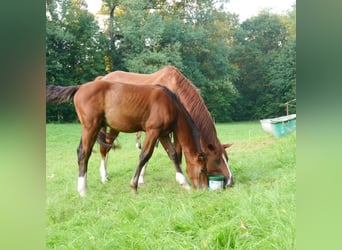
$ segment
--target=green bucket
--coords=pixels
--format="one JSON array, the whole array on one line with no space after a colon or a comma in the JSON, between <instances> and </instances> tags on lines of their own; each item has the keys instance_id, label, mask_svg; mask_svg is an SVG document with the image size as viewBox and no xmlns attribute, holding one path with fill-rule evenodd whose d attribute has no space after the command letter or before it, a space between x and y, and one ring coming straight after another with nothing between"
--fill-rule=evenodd
<instances>
[{"instance_id":1,"label":"green bucket","mask_svg":"<svg viewBox=\"0 0 342 250\"><path fill-rule=\"evenodd\" d=\"M209 190L218 190L223 189L224 185L224 176L218 175L210 175L212 176L208 176L208 186Z\"/></svg>"}]
</instances>

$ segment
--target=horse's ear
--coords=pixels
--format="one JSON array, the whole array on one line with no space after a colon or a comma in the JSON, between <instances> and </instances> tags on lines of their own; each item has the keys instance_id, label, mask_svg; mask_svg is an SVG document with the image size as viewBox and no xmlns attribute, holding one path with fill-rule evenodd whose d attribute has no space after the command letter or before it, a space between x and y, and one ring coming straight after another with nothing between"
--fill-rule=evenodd
<instances>
[{"instance_id":1,"label":"horse's ear","mask_svg":"<svg viewBox=\"0 0 342 250\"><path fill-rule=\"evenodd\" d=\"M230 147L234 144L222 144L223 148L225 148L225 149Z\"/></svg>"}]
</instances>

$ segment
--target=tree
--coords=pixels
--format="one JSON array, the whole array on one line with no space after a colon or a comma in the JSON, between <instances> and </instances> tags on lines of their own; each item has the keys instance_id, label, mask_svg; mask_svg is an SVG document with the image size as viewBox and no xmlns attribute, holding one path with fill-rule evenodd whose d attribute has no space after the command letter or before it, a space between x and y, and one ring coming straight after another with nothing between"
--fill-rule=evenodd
<instances>
[{"instance_id":1,"label":"tree","mask_svg":"<svg viewBox=\"0 0 342 250\"><path fill-rule=\"evenodd\" d=\"M286 102L296 100L296 39L295 26L296 24L295 5L291 11L282 20L288 31L287 42L281 48L278 53L273 53L270 58L270 66L268 70L267 76L271 85L270 91L273 95L274 102L269 106L273 106L272 113L276 115L284 115L286 110L284 106ZM289 109L291 113L296 113L296 105L291 105ZM272 116L271 111L267 115ZM294 104L293 102L290 104Z\"/></svg>"},{"instance_id":2,"label":"tree","mask_svg":"<svg viewBox=\"0 0 342 250\"><path fill-rule=\"evenodd\" d=\"M122 70L140 73L152 73L167 65L174 65L201 90L201 94L209 110L216 121L245 120L258 119L271 116L283 115L285 111L284 102L295 99L296 85L296 6L285 15L278 15L263 11L239 25L237 16L226 12L221 8L228 0L198 0L180 1L158 0L103 0L101 14L108 17L104 31L100 30L92 14L88 13L83 0L47 0L46 40L46 75L48 83L66 85L83 83L114 70ZM75 120L74 108L70 105L55 106L47 105L47 119L70 121Z\"/></svg>"},{"instance_id":3,"label":"tree","mask_svg":"<svg viewBox=\"0 0 342 250\"><path fill-rule=\"evenodd\" d=\"M224 79L218 80L208 82L201 90L206 105L210 111L211 115L216 122L223 122L232 121L233 108L232 104L235 102L238 95L238 91L229 79Z\"/></svg>"},{"instance_id":4,"label":"tree","mask_svg":"<svg viewBox=\"0 0 342 250\"><path fill-rule=\"evenodd\" d=\"M133 72L144 73L151 73L166 65L171 64L177 67L181 67L182 65L181 57L179 53L180 44L176 42L169 44L165 44L161 46L163 33L165 28L163 17L148 2L141 0L130 0L122 2L120 6L121 12L117 16L115 21L121 37L116 42L118 45L116 49L120 51L123 56L122 60L126 69Z\"/></svg>"},{"instance_id":5,"label":"tree","mask_svg":"<svg viewBox=\"0 0 342 250\"><path fill-rule=\"evenodd\" d=\"M279 54L287 44L288 32L286 26L278 15L268 13L266 10L257 16L249 19L242 23L240 28L236 30L234 45L229 56L234 65L238 70L238 78L233 81L238 90L240 95L239 99L234 107L236 112L234 116L234 120L243 120L258 119L270 116L278 116L279 110L273 108L282 104L277 102L282 98L282 93L274 91L274 85L270 76L270 71L278 62L274 56Z\"/></svg>"},{"instance_id":6,"label":"tree","mask_svg":"<svg viewBox=\"0 0 342 250\"><path fill-rule=\"evenodd\" d=\"M84 1L80 0L52 0L47 3L46 38L46 75L47 83L51 84L66 85L77 84L87 82L93 80L96 76L105 74L104 48L103 44L105 37L101 34L92 14L88 12ZM47 120L56 119L63 121L72 121L77 119L72 105L67 104L62 106L51 105L47 105Z\"/></svg>"},{"instance_id":7,"label":"tree","mask_svg":"<svg viewBox=\"0 0 342 250\"><path fill-rule=\"evenodd\" d=\"M230 119L230 115L222 111L228 111L231 98L226 99L217 106L217 102L209 100L220 96L223 101L225 96L230 96L234 93L233 88L227 88L230 77L234 70L229 64L227 54L233 27L237 22L236 18L215 8L214 1L209 0L180 2L160 1L127 0L118 2L114 1L117 5L113 4L113 0L106 0L102 12L109 14L110 21L113 25L109 25L107 34L115 34L115 41L111 41L114 45L109 49L115 51L110 53L120 55L121 64L112 69L122 69L133 72L142 73L152 73L167 65L177 66L198 88L202 89L202 97L209 102L208 110L221 110L221 114L216 111L216 115ZM116 10L110 12L106 6L115 6ZM231 92L223 94L222 89ZM210 87L213 83L216 87Z\"/></svg>"},{"instance_id":8,"label":"tree","mask_svg":"<svg viewBox=\"0 0 342 250\"><path fill-rule=\"evenodd\" d=\"M231 66L228 56L231 40L233 33L233 29L237 22L234 16L210 7L210 3L207 7L197 11L195 10L191 12L192 17L191 22L185 22L183 25L184 32L180 35L176 34L182 44L181 51L184 66L182 69L183 73L201 89L201 94L209 110L216 120L221 122L231 120L231 105L238 93L235 88L231 83L232 79L237 71Z\"/></svg>"}]
</instances>

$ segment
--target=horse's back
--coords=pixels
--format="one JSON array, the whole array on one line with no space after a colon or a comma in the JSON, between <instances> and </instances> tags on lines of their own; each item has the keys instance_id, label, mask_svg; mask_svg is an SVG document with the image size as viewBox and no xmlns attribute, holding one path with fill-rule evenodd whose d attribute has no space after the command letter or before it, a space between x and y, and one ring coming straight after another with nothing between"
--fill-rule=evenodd
<instances>
[{"instance_id":1,"label":"horse's back","mask_svg":"<svg viewBox=\"0 0 342 250\"><path fill-rule=\"evenodd\" d=\"M166 86L172 90L173 92L175 89L176 85L176 81L175 72L179 70L178 69L172 66L167 66L162 69L153 73L149 74L144 74L136 73L121 71L115 71L110 73L106 75L102 78L103 80L114 81L119 81L125 83L140 85L146 85L144 84L154 85L161 84Z\"/></svg>"},{"instance_id":2,"label":"horse's back","mask_svg":"<svg viewBox=\"0 0 342 250\"><path fill-rule=\"evenodd\" d=\"M108 90L111 86L111 84L107 82L100 80L96 80L98 81L94 81L86 83L81 85L79 89L76 93L74 97L74 100L75 104L78 103L83 102L88 103L95 100L101 100L103 96Z\"/></svg>"}]
</instances>

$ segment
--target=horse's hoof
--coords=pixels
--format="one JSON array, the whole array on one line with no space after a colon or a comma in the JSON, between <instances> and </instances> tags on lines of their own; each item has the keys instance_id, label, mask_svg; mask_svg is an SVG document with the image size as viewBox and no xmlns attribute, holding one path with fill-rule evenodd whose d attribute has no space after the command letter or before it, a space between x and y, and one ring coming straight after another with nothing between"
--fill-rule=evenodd
<instances>
[{"instance_id":1,"label":"horse's hoof","mask_svg":"<svg viewBox=\"0 0 342 250\"><path fill-rule=\"evenodd\" d=\"M108 182L108 178L107 177L102 179L101 178L101 182L104 184L106 184Z\"/></svg>"},{"instance_id":2,"label":"horse's hoof","mask_svg":"<svg viewBox=\"0 0 342 250\"><path fill-rule=\"evenodd\" d=\"M176 180L184 189L189 190L191 189L190 185L187 182L183 174L177 172L176 175Z\"/></svg>"},{"instance_id":3,"label":"horse's hoof","mask_svg":"<svg viewBox=\"0 0 342 250\"><path fill-rule=\"evenodd\" d=\"M80 191L79 190L79 194L81 198L87 197L86 196L86 191L84 190Z\"/></svg>"},{"instance_id":4,"label":"horse's hoof","mask_svg":"<svg viewBox=\"0 0 342 250\"><path fill-rule=\"evenodd\" d=\"M138 180L134 178L133 178L130 183L130 188L131 186L132 193L137 193L138 184Z\"/></svg>"},{"instance_id":5,"label":"horse's hoof","mask_svg":"<svg viewBox=\"0 0 342 250\"><path fill-rule=\"evenodd\" d=\"M143 186L144 184L144 180L142 176L140 176L138 180L138 186Z\"/></svg>"},{"instance_id":6,"label":"horse's hoof","mask_svg":"<svg viewBox=\"0 0 342 250\"><path fill-rule=\"evenodd\" d=\"M187 190L191 190L191 189L190 185L186 183L187 184L183 184L182 187Z\"/></svg>"}]
</instances>

